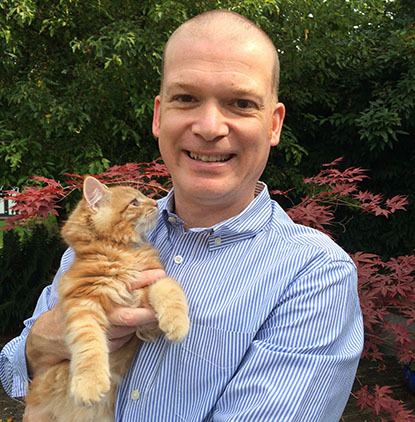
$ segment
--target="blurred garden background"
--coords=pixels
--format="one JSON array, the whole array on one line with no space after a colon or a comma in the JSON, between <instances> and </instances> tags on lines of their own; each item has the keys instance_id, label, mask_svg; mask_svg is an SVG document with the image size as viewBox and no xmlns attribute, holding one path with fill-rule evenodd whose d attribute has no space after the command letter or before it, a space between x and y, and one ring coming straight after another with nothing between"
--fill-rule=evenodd
<instances>
[{"instance_id":1,"label":"blurred garden background","mask_svg":"<svg viewBox=\"0 0 415 422\"><path fill-rule=\"evenodd\" d=\"M406 211L398 211L388 218L354 210L351 202L345 207L335 207L330 232L337 242L352 255L358 252L377 255L383 262L415 253L415 0L196 0L192 1L142 0L1 0L0 5L0 189L23 191L25 186L43 186L31 176L50 178L58 182L65 179L65 174L101 174L111 167L131 162L151 162L159 156L157 142L151 132L153 100L159 89L162 50L170 34L183 21L204 11L219 8L237 11L259 25L273 40L279 52L281 65L280 100L286 105L287 113L280 145L272 150L268 166L262 178L271 190L290 191L290 199L283 196L276 198L288 209L310 194L310 186L303 180L317 174L324 164L343 157L338 164L341 170L353 167L367 170L369 178L362 181L360 188L390 198L399 195L407 195ZM80 195L76 192L60 202L59 214L0 234L0 337L11 337L22 329L21 321L30 316L42 287L50 283L64 248L59 236L59 226ZM408 301L414 300L414 291L406 291ZM378 369L383 363L374 361ZM373 420L381 420L381 412Z\"/></svg>"}]
</instances>

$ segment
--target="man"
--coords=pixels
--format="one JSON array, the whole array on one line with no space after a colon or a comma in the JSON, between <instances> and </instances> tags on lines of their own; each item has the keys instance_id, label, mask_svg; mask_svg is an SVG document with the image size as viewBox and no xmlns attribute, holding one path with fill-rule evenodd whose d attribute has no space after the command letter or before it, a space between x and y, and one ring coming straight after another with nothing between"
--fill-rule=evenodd
<instances>
[{"instance_id":1,"label":"man","mask_svg":"<svg viewBox=\"0 0 415 422\"><path fill-rule=\"evenodd\" d=\"M154 343L142 343L131 369L117 392L116 421L318 421L333 422L339 420L349 395L362 348L363 334L356 284L356 269L347 254L320 232L294 224L277 204L270 199L266 186L258 181L266 164L270 148L278 144L285 110L278 100L278 56L270 39L250 21L232 12L212 11L188 21L175 31L165 49L161 90L155 100L153 133L159 140L160 151L172 177L174 189L159 203L160 215L158 224L148 238L159 250L166 272L181 283L188 297L191 327L188 337L180 344L172 344L161 338ZM2 378L7 390L15 396L24 396L28 376L51 364L70 357L63 342L60 310L56 305L56 283L72 262L73 252L68 250L53 284L42 294L34 318L26 322L28 328L3 351L1 363ZM150 310L118 308L111 317L113 326L108 335L114 350L129 338L137 325L155 320ZM155 281L161 273L147 271L137 283L137 287Z\"/></svg>"}]
</instances>

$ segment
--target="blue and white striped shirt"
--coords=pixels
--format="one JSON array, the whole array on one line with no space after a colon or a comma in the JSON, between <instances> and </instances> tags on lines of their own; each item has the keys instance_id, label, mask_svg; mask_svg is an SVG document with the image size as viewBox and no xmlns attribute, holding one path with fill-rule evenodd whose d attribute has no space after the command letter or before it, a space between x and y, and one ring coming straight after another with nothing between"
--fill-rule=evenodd
<instances>
[{"instance_id":1,"label":"blue and white striped shirt","mask_svg":"<svg viewBox=\"0 0 415 422\"><path fill-rule=\"evenodd\" d=\"M183 222L173 212L173 192L159 202L160 216L157 226L149 235L149 239L159 251L166 272L180 282L188 298L191 326L188 337L181 344L174 344L162 338L153 343L142 344L131 369L119 388L117 399L116 421L216 421L335 422L339 420L349 396L363 344L362 318L358 299L356 269L348 255L326 236L315 230L294 224L278 204L270 199L267 189L259 182L256 197L242 213L210 228L184 230ZM52 285L46 288L40 298L33 317L25 322L26 327L21 336L6 345L0 356L0 375L6 391L14 397L24 396L28 381L24 351L28 330L39 315L57 303L56 287L60 277L71 265L74 253L69 249L63 256L61 266Z\"/></svg>"}]
</instances>

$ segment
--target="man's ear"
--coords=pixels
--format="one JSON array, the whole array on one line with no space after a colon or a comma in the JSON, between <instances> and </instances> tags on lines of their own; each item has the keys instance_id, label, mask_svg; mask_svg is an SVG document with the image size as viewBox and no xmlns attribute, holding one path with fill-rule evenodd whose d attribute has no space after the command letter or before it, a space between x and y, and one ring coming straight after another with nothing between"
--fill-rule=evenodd
<instances>
[{"instance_id":1,"label":"man's ear","mask_svg":"<svg viewBox=\"0 0 415 422\"><path fill-rule=\"evenodd\" d=\"M283 103L277 103L274 110L272 118L272 126L270 136L271 146L275 146L279 144L280 138L283 122L285 115L285 107Z\"/></svg>"},{"instance_id":2,"label":"man's ear","mask_svg":"<svg viewBox=\"0 0 415 422\"><path fill-rule=\"evenodd\" d=\"M161 100L160 95L159 95L155 97L154 104L152 128L153 135L157 138L159 137L160 129L160 115L161 109L160 111L161 105Z\"/></svg>"},{"instance_id":3,"label":"man's ear","mask_svg":"<svg viewBox=\"0 0 415 422\"><path fill-rule=\"evenodd\" d=\"M83 195L92 213L96 213L97 212L104 197L108 191L107 187L92 176L88 176L84 181L83 188Z\"/></svg>"}]
</instances>

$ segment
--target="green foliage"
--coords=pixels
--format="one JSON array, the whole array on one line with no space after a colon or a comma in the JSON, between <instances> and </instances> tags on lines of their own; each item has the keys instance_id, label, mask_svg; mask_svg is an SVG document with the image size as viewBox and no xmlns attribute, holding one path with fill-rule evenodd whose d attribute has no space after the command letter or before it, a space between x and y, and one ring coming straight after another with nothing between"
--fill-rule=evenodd
<instances>
[{"instance_id":1,"label":"green foliage","mask_svg":"<svg viewBox=\"0 0 415 422\"><path fill-rule=\"evenodd\" d=\"M0 250L0 295L1 299L0 308L0 335L9 335L18 332L22 329L21 322L32 315L38 297L43 288L50 283L54 273L58 267L60 258L64 250L64 246L56 232L51 231L42 225L27 231L23 237L14 230L3 233L3 246Z\"/></svg>"},{"instance_id":2,"label":"green foliage","mask_svg":"<svg viewBox=\"0 0 415 422\"><path fill-rule=\"evenodd\" d=\"M0 46L4 53L0 60L0 139L0 157L7 165L0 176L11 185L20 185L32 174L58 178L64 171L84 173L101 172L113 164L156 155L156 144L150 132L153 98L158 89L158 78L162 47L167 37L166 31L172 30L177 23L178 16L185 19L177 7L171 18L159 19L159 14L164 11L149 2L115 1L78 1L66 0L46 2L7 0L0 5Z\"/></svg>"},{"instance_id":3,"label":"green foliage","mask_svg":"<svg viewBox=\"0 0 415 422\"><path fill-rule=\"evenodd\" d=\"M288 122L294 121L290 126L297 129L296 134L302 145L307 146L313 142L316 134L319 140L317 147L321 147L321 139L335 140L344 147L354 141L359 143L358 154L377 154L386 148L391 148L401 139L399 135L406 135L413 131L415 124L413 118L415 86L415 28L403 19L407 12L403 7L404 1L373 1L369 2L334 0L329 2L317 0L313 1L280 2L287 7L281 11L282 24L274 27L274 39L281 50L282 79L281 84L281 96L288 106Z\"/></svg>"}]
</instances>

